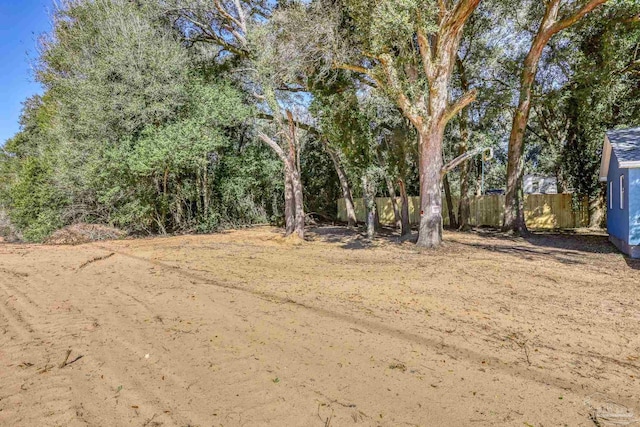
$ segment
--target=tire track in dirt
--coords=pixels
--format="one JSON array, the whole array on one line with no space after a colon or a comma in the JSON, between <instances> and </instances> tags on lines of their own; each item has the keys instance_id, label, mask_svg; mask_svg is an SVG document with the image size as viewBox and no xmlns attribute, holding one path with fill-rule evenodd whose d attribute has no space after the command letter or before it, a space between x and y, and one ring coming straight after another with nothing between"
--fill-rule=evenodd
<instances>
[{"instance_id":1,"label":"tire track in dirt","mask_svg":"<svg viewBox=\"0 0 640 427\"><path fill-rule=\"evenodd\" d=\"M86 350L81 363L89 373L101 372L101 379L108 378L109 388L93 387L82 391L78 389L85 381L74 381L75 394L80 397L88 393L98 394L104 402L113 401L117 402L111 409L112 416L123 424L132 417L133 412L138 417L158 423L165 422L175 425L186 425L196 417L187 418L181 417L174 419L176 410L166 410L175 406L169 401L163 401L158 394L145 387L141 382L128 382L121 374L120 370L105 368L105 363L110 360L109 351L88 354ZM94 317L85 315L81 309L74 305L53 316L47 316L48 320L42 324L51 338L61 342L75 342L83 335L87 335L88 326L94 326L98 320ZM47 289L53 289L52 284L40 274L31 275L30 288L45 301L55 301L55 296L48 293ZM133 361L141 355L141 350L122 338L112 336L110 348L126 349L127 356L119 355ZM108 342L101 329L91 328L92 341ZM177 382L172 383L168 374L162 376L172 388L179 390L182 385ZM25 307L24 311L34 318L38 317L39 311ZM83 406L83 417L100 419ZM116 390L126 383L133 384L121 394ZM40 311L45 312L44 305L31 300ZM137 302L136 308L147 308L144 304ZM114 291L117 296L123 296L127 293ZM110 300L111 307L118 305L115 300ZM101 413L105 408L95 408L95 412ZM121 360L116 360L112 365L118 366ZM66 345L58 345L58 349L64 349ZM199 420L198 424L203 425L205 420ZM32 286L36 283L44 284L42 286ZM100 355L108 360L99 360ZM102 303L103 308L110 305ZM114 290L107 286L106 290Z\"/></svg>"},{"instance_id":2,"label":"tire track in dirt","mask_svg":"<svg viewBox=\"0 0 640 427\"><path fill-rule=\"evenodd\" d=\"M10 425L30 425L33 419L43 420L47 425L77 425L71 392L71 381L50 363L53 346L46 344L34 320L34 302L5 281L0 276L0 289L12 303L2 306L3 317L12 316L16 319L11 325L21 331L18 339L2 343L2 358L1 363L5 366L4 373L0 375L0 389L7 391L0 400L0 420ZM28 400L37 404L29 404L27 413L22 409ZM24 317L29 317L28 322Z\"/></svg>"},{"instance_id":3,"label":"tire track in dirt","mask_svg":"<svg viewBox=\"0 0 640 427\"><path fill-rule=\"evenodd\" d=\"M98 256L87 247L70 249L42 249L39 256L57 259L64 265L47 266L47 274L31 273L24 286L17 280L10 282L24 293L11 303L55 351L50 354L57 364L68 346L86 357L71 365L48 374L64 374L71 382L75 421L95 425L188 425L325 425L330 418L332 425L349 425L357 421L371 425L469 425L522 425L522 420L537 425L536 418L552 425L569 420L571 425L589 422L584 414L583 395L522 377L527 368L503 369L504 358L467 358L467 349L449 343L441 323L422 325L391 321L389 306L376 307L379 321L368 318L345 303L327 308L327 298L301 300L273 292L262 292L203 274L142 257L113 256L78 271L77 266ZM42 425L47 418L38 412L39 419L26 417L25 406L15 408L18 425ZM534 399L537 405L533 412L524 413L524 401ZM42 348L27 349L23 354L41 357ZM491 353L491 347L483 346L471 356ZM9 375L11 380L19 377L17 370ZM21 265L17 257L9 267ZM29 396L25 390L20 398L26 401ZM52 338L62 341L53 347Z\"/></svg>"},{"instance_id":4,"label":"tire track in dirt","mask_svg":"<svg viewBox=\"0 0 640 427\"><path fill-rule=\"evenodd\" d=\"M40 331L59 344L51 346L47 351L63 355L65 346L62 342L71 342L80 337L80 331L86 331L86 325L96 324L94 318L84 316L79 309L71 313L71 309L52 315L48 315L41 324L34 323L46 312L44 301L55 301L55 296L48 293L46 289L52 289L51 284L43 277L35 274L30 277L29 285L35 295L39 295L43 303L39 304L12 286L0 282L0 289L8 294L20 294L22 301L13 310L28 328L16 350L3 347L3 352L13 359L26 346L32 347L42 341L36 330ZM61 402L73 402L68 391L72 389L69 385L74 374L69 370L62 374L54 375L49 372L63 369L49 363L49 357L44 365L52 367L45 372L49 378L46 385L38 380L40 393L28 398L47 403L43 408L30 414L33 419L45 419L53 425L68 425L78 411L70 405L61 408ZM139 416L159 422L167 415L157 407L155 411L149 402L161 402L157 395L139 383L127 390L127 400L131 405L123 404L120 396L120 404L115 406L112 415L123 423L131 417L134 407ZM75 382L74 387L77 396L87 393L101 393L103 401L114 397L116 388L125 383L124 379L118 377L118 370L101 369L111 381L111 393L95 388L80 393L77 387L81 382ZM99 370L104 363L85 353L82 363L90 372ZM141 353L124 340L118 339L117 345L122 349L126 348L132 355ZM186 425L189 420L182 418L170 423L177 425ZM164 402L162 408L171 408L171 404ZM141 410L140 402L148 403ZM85 416L92 417L84 408ZM27 391L23 384L20 391ZM39 282L45 286L33 286ZM25 316L29 318L30 322L24 321ZM105 408L95 409L100 412ZM179 390L179 384L174 385ZM204 420L200 420L202 426Z\"/></svg>"},{"instance_id":5,"label":"tire track in dirt","mask_svg":"<svg viewBox=\"0 0 640 427\"><path fill-rule=\"evenodd\" d=\"M168 407L171 414L179 414L181 410L170 403L174 400L180 400L179 391L191 388L194 384L188 384L178 376L155 368L155 365L142 366L134 364L144 353L140 345L135 345L131 342L142 343L145 339L136 335L134 330L125 332L128 339L112 335L114 331L100 327L91 334L95 341L108 342L109 348L117 349L118 360L111 360L108 356L98 365L92 361L97 359L98 354L90 354L81 361L88 372L101 371L101 379L109 378L110 386L105 389L95 388L88 389L79 394L97 394L105 401L113 400L114 391L121 385L125 385L122 393L118 395L118 406L110 408L114 417L123 420L131 416L130 409L135 407L135 412L155 422L167 422L166 417L157 417L158 413L163 414ZM134 295L136 287L132 286L127 287L127 291L111 286L100 286L101 301L99 305L102 312L109 312L111 307L119 307L118 313L111 315L120 319L114 322L107 321L106 324L121 323L143 313L150 317L155 313L149 304L141 302L145 294ZM142 380L135 378L126 378L116 369L109 370L103 367L105 361L112 366L132 365L135 369L145 371L145 376L162 380L165 389L176 390L172 398L163 400L157 394L147 390ZM32 286L32 290L44 300L50 300L52 296L47 296L46 289L54 288L45 279L34 273L33 277L42 286ZM198 414L191 411L188 418L180 417L169 424L184 425L194 422L199 425L206 425L206 419L198 419ZM74 292L81 300L90 296L87 292L88 288L77 286ZM207 407L211 402L205 397L192 399L198 401L200 407ZM83 404L84 419L92 419L92 410ZM228 360L234 364L241 364L243 360L229 355ZM70 314L60 318L59 323L68 324ZM239 385L246 384L251 379L245 379L235 382ZM150 351L156 355L160 353L147 346L144 351ZM166 363L159 363L160 366L171 366L171 360ZM191 396L206 395L206 389L202 393ZM234 371L234 365L225 367ZM131 304L121 304L123 299ZM72 295L63 295L65 300ZM78 315L74 315L75 321L78 322ZM135 281L130 281L129 285L135 285ZM262 405L255 405L256 411ZM270 402L262 402L266 404L273 403L275 399ZM172 286L174 290L179 286ZM55 326L56 330L62 329ZM124 411L118 410L125 407Z\"/></svg>"},{"instance_id":6,"label":"tire track in dirt","mask_svg":"<svg viewBox=\"0 0 640 427\"><path fill-rule=\"evenodd\" d=\"M224 382L219 385L219 389L236 389L246 395L251 395L253 402L249 411L245 409L243 413L244 419L251 418L253 413L258 418L266 413L283 414L283 404L287 405L281 398L265 394L264 385L256 383L255 379L251 372L247 372L247 368L242 366L248 361L256 357L249 354L243 356L235 354L228 354L224 358L224 360L216 360L216 369L226 372L237 373L231 376L226 375ZM226 335L240 335L243 331L227 330ZM133 291L138 288L133 286L128 286L126 294L131 297ZM209 394L209 399L211 399L211 390L202 389L202 393L195 393L196 396L200 394L205 395ZM193 390L199 388L197 383L187 387ZM171 287L186 293L187 293L184 287ZM238 311L232 304L229 308L230 311ZM210 310L211 304L205 304L201 307L206 310L208 305ZM344 419L348 419L354 414L345 414ZM135 299L142 299L145 295L136 295ZM172 281L169 277L164 276L164 281ZM207 351L203 348L202 350L194 349L195 352ZM242 345L238 344L238 347L248 347L248 344ZM247 318L245 316L233 314L240 318ZM138 266L135 270L139 271L141 270ZM316 415L311 413L311 419ZM314 390L313 396L318 395ZM142 340L137 339L133 341L138 342ZM246 319L241 319L240 321L246 321ZM237 298L232 296L232 300ZM267 383L272 381L267 379ZM300 387L301 391L305 387ZM271 421L276 422L276 418ZM141 263L138 260L136 264ZM190 337L190 334L185 336ZM233 415L226 414L233 417Z\"/></svg>"},{"instance_id":7,"label":"tire track in dirt","mask_svg":"<svg viewBox=\"0 0 640 427\"><path fill-rule=\"evenodd\" d=\"M410 332L392 326L309 304L268 292L260 291L239 285L219 282L184 269L179 266L165 263L165 262L136 255L111 247L95 244L91 245L108 252L114 252L121 256L151 264L193 280L220 288L237 291L252 295L267 301L279 304L292 305L315 313L323 317L339 321L405 341L410 342L436 350L440 354L446 355L455 360L466 360L473 364L483 366L490 366L490 369L500 371L514 378L523 378L537 383L544 386L552 386L566 393L570 391L584 398L588 398L595 393L605 396L609 399L633 407L637 402L630 396L617 393L613 390L601 390L591 383L583 383L579 384L551 373L528 367L522 367L506 363L498 357L474 351L470 349L452 345L445 343L446 335L430 336Z\"/></svg>"}]
</instances>

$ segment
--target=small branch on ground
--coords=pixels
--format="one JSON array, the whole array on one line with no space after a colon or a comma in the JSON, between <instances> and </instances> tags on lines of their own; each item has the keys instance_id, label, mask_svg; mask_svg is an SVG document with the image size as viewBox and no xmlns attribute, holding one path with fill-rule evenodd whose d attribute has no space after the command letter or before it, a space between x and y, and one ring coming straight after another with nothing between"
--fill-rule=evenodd
<instances>
[{"instance_id":1,"label":"small branch on ground","mask_svg":"<svg viewBox=\"0 0 640 427\"><path fill-rule=\"evenodd\" d=\"M64 368L67 364L67 362L69 358L72 351L71 349L68 349L64 360L59 366L59 368Z\"/></svg>"},{"instance_id":2,"label":"small branch on ground","mask_svg":"<svg viewBox=\"0 0 640 427\"><path fill-rule=\"evenodd\" d=\"M92 263L107 259L115 255L113 252L106 255L93 258L91 260L87 261L78 267L77 271L82 269Z\"/></svg>"},{"instance_id":3,"label":"small branch on ground","mask_svg":"<svg viewBox=\"0 0 640 427\"><path fill-rule=\"evenodd\" d=\"M61 369L74 363L80 359L83 358L83 354L78 356L74 359L70 361L69 360L72 350L68 349L64 360L59 366L60 370Z\"/></svg>"},{"instance_id":4,"label":"small branch on ground","mask_svg":"<svg viewBox=\"0 0 640 427\"><path fill-rule=\"evenodd\" d=\"M506 338L508 338L508 339L514 343L523 350L524 354L525 354L525 358L529 366L533 365L532 364L530 359L529 350L526 339L519 339L518 337L519 333L514 333Z\"/></svg>"},{"instance_id":5,"label":"small branch on ground","mask_svg":"<svg viewBox=\"0 0 640 427\"><path fill-rule=\"evenodd\" d=\"M320 414L320 407L324 405L323 404L319 404L318 407L318 412L317 414L320 419L324 424L324 427L330 427L334 412L333 408L331 408L331 414L325 419L324 420Z\"/></svg>"}]
</instances>

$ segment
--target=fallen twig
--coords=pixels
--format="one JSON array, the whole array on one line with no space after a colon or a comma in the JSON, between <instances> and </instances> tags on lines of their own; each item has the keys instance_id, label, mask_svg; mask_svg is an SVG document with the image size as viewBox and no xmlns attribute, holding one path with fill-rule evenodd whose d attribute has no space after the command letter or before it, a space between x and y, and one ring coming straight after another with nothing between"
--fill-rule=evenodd
<instances>
[{"instance_id":1,"label":"fallen twig","mask_svg":"<svg viewBox=\"0 0 640 427\"><path fill-rule=\"evenodd\" d=\"M531 366L531 362L528 348L526 339L518 339L518 335L519 334L515 333L511 336L506 337L513 342L519 347L522 349L525 355L526 360L529 366Z\"/></svg>"},{"instance_id":2,"label":"fallen twig","mask_svg":"<svg viewBox=\"0 0 640 427\"><path fill-rule=\"evenodd\" d=\"M60 370L61 369L74 363L84 357L83 355L79 355L74 359L70 361L69 360L70 355L72 351L71 349L68 349L64 360L59 366Z\"/></svg>"},{"instance_id":3,"label":"fallen twig","mask_svg":"<svg viewBox=\"0 0 640 427\"><path fill-rule=\"evenodd\" d=\"M320 407L324 405L323 404L319 404L318 407L318 412L317 414L320 420L324 423L324 427L330 427L334 412L333 408L329 408L331 409L331 414L325 419L324 420L320 414Z\"/></svg>"},{"instance_id":4,"label":"fallen twig","mask_svg":"<svg viewBox=\"0 0 640 427\"><path fill-rule=\"evenodd\" d=\"M72 351L71 349L68 349L64 360L59 366L60 369L65 367Z\"/></svg>"},{"instance_id":5,"label":"fallen twig","mask_svg":"<svg viewBox=\"0 0 640 427\"><path fill-rule=\"evenodd\" d=\"M86 262L79 266L77 270L80 270L84 268L90 264L95 262L107 259L116 254L112 252L108 254L103 256L96 257Z\"/></svg>"}]
</instances>

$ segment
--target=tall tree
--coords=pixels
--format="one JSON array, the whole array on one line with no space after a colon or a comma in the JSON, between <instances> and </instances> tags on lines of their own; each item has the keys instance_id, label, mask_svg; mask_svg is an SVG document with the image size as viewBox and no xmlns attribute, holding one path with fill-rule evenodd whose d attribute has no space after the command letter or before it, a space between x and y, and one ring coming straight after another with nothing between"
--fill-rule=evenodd
<instances>
[{"instance_id":1,"label":"tall tree","mask_svg":"<svg viewBox=\"0 0 640 427\"><path fill-rule=\"evenodd\" d=\"M371 85L380 89L393 101L415 128L419 136L419 163L421 214L418 245L424 247L438 247L442 241L442 197L441 193L443 160L442 149L445 126L461 110L475 99L476 94L473 90L452 101L450 97L450 82L464 25L479 4L480 0L437 1L429 0L390 1L373 3L359 0L330 1L319 0L306 7L306 15L300 22L299 13L295 16L299 24L297 48L292 50L298 58L307 59L313 64L329 59L332 67L354 72Z\"/></svg>"},{"instance_id":2,"label":"tall tree","mask_svg":"<svg viewBox=\"0 0 640 427\"><path fill-rule=\"evenodd\" d=\"M524 215L524 199L523 186L524 164L524 139L532 103L532 93L540 61L545 48L553 36L577 23L586 15L608 0L573 1L552 0L544 0L544 12L527 54L522 65L518 104L513 117L513 122L509 140L507 176L507 187L505 205L505 212L503 228L518 233L527 233Z\"/></svg>"}]
</instances>

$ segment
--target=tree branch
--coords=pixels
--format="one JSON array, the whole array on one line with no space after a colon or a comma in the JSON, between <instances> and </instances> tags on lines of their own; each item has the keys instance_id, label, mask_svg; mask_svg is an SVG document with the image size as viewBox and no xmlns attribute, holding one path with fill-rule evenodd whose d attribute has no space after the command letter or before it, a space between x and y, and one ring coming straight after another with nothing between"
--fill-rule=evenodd
<instances>
[{"instance_id":1,"label":"tree branch","mask_svg":"<svg viewBox=\"0 0 640 427\"><path fill-rule=\"evenodd\" d=\"M468 151L461 155L457 157L442 167L440 173L442 177L455 168L470 158L474 156L482 153L489 150L489 156L484 158L486 160L493 157L493 149L490 147L483 147Z\"/></svg>"},{"instance_id":2,"label":"tree branch","mask_svg":"<svg viewBox=\"0 0 640 427\"><path fill-rule=\"evenodd\" d=\"M460 0L456 5L454 9L450 14L445 25L448 27L454 27L455 31L459 30L466 22L470 16L478 6L481 0Z\"/></svg>"},{"instance_id":3,"label":"tree branch","mask_svg":"<svg viewBox=\"0 0 640 427\"><path fill-rule=\"evenodd\" d=\"M462 97L461 97L453 103L448 106L442 119L445 124L459 113L463 109L471 103L474 102L477 96L477 89L473 89L465 93Z\"/></svg>"},{"instance_id":4,"label":"tree branch","mask_svg":"<svg viewBox=\"0 0 640 427\"><path fill-rule=\"evenodd\" d=\"M262 132L258 132L258 137L263 141L270 147L273 149L278 156L285 164L286 166L288 163L288 159L285 153L281 147L272 139Z\"/></svg>"},{"instance_id":5,"label":"tree branch","mask_svg":"<svg viewBox=\"0 0 640 427\"><path fill-rule=\"evenodd\" d=\"M344 70L358 73L363 74L370 78L374 81L377 86L382 86L381 81L375 76L371 70L360 66L349 64L342 64L334 63L333 66L334 69L340 69Z\"/></svg>"},{"instance_id":6,"label":"tree branch","mask_svg":"<svg viewBox=\"0 0 640 427\"><path fill-rule=\"evenodd\" d=\"M398 79L397 72L393 65L393 60L387 53L378 58L383 67L385 74L387 77L388 87L396 98L398 106L407 118L419 129L423 123L423 118L418 114L414 110L412 103L403 91L400 83Z\"/></svg>"},{"instance_id":7,"label":"tree branch","mask_svg":"<svg viewBox=\"0 0 640 427\"><path fill-rule=\"evenodd\" d=\"M236 8L239 19L240 27L243 32L243 33L247 34L246 20L244 12L240 3L240 0L234 0L234 4Z\"/></svg>"},{"instance_id":8,"label":"tree branch","mask_svg":"<svg viewBox=\"0 0 640 427\"><path fill-rule=\"evenodd\" d=\"M230 23L240 28L242 28L242 23L239 21L228 12L223 6L220 2L219 0L213 0L213 2L216 8L223 17L227 19Z\"/></svg>"},{"instance_id":9,"label":"tree branch","mask_svg":"<svg viewBox=\"0 0 640 427\"><path fill-rule=\"evenodd\" d=\"M572 15L562 20L557 22L552 26L550 30L552 35L569 27L575 24L587 14L589 13L599 6L607 2L609 0L591 0L585 4L585 5Z\"/></svg>"},{"instance_id":10,"label":"tree branch","mask_svg":"<svg viewBox=\"0 0 640 427\"><path fill-rule=\"evenodd\" d=\"M321 133L319 129L311 125L294 120L296 127L300 128L317 136L321 136ZM257 118L271 121L275 121L275 117L273 115L265 113L258 113Z\"/></svg>"},{"instance_id":11,"label":"tree branch","mask_svg":"<svg viewBox=\"0 0 640 427\"><path fill-rule=\"evenodd\" d=\"M433 62L431 54L431 47L428 39L421 27L417 31L417 41L419 49L420 54L422 59L424 71L429 81L433 80Z\"/></svg>"}]
</instances>

